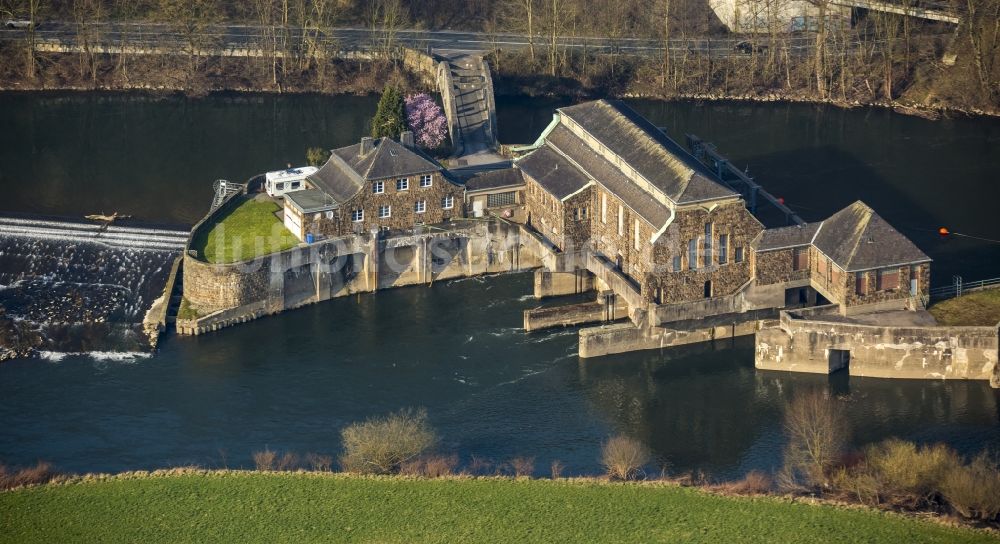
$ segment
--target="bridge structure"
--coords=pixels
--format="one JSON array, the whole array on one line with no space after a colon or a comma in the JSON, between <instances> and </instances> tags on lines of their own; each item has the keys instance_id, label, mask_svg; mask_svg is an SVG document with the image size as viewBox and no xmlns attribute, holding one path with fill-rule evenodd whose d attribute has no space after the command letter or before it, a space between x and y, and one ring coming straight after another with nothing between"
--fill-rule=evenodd
<instances>
[{"instance_id":1,"label":"bridge structure","mask_svg":"<svg viewBox=\"0 0 1000 544\"><path fill-rule=\"evenodd\" d=\"M954 24L959 24L962 18L960 13L946 2L926 1L919 2L915 5L909 5L899 2L872 0L832 0L831 3L835 5L857 9L863 9L912 17Z\"/></svg>"}]
</instances>

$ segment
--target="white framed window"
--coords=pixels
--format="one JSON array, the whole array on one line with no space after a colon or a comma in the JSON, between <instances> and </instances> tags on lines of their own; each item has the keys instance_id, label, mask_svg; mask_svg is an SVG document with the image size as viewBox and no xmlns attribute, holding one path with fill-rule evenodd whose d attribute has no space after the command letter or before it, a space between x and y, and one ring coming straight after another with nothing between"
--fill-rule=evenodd
<instances>
[{"instance_id":1,"label":"white framed window","mask_svg":"<svg viewBox=\"0 0 1000 544\"><path fill-rule=\"evenodd\" d=\"M442 200L442 209L452 209L454 206L454 200L453 196L449 195L450 196L445 196Z\"/></svg>"},{"instance_id":2,"label":"white framed window","mask_svg":"<svg viewBox=\"0 0 1000 544\"><path fill-rule=\"evenodd\" d=\"M623 237L624 233L624 209L622 205L618 205L618 235Z\"/></svg>"},{"instance_id":3,"label":"white framed window","mask_svg":"<svg viewBox=\"0 0 1000 544\"><path fill-rule=\"evenodd\" d=\"M379 218L387 218L391 217L391 205L381 205L379 208Z\"/></svg>"},{"instance_id":4,"label":"white framed window","mask_svg":"<svg viewBox=\"0 0 1000 544\"><path fill-rule=\"evenodd\" d=\"M744 251L743 246L735 246L734 251L734 262L741 263L744 259Z\"/></svg>"},{"instance_id":5,"label":"white framed window","mask_svg":"<svg viewBox=\"0 0 1000 544\"><path fill-rule=\"evenodd\" d=\"M356 209L352 211L352 222L362 222L364 219L364 209Z\"/></svg>"},{"instance_id":6,"label":"white framed window","mask_svg":"<svg viewBox=\"0 0 1000 544\"><path fill-rule=\"evenodd\" d=\"M673 272L677 272L681 271L682 264L682 257L679 255L675 255L672 260L672 265Z\"/></svg>"},{"instance_id":7,"label":"white framed window","mask_svg":"<svg viewBox=\"0 0 1000 544\"><path fill-rule=\"evenodd\" d=\"M728 263L728 252L729 238L728 234L721 234L719 237L719 245L718 250L719 260L719 264L723 265Z\"/></svg>"},{"instance_id":8,"label":"white framed window","mask_svg":"<svg viewBox=\"0 0 1000 544\"><path fill-rule=\"evenodd\" d=\"M425 174L420 176L420 187L431 187L433 182L433 178L431 174Z\"/></svg>"},{"instance_id":9,"label":"white framed window","mask_svg":"<svg viewBox=\"0 0 1000 544\"><path fill-rule=\"evenodd\" d=\"M415 202L414 212L420 214L425 213L426 209L426 200L419 200Z\"/></svg>"},{"instance_id":10,"label":"white framed window","mask_svg":"<svg viewBox=\"0 0 1000 544\"><path fill-rule=\"evenodd\" d=\"M373 194L380 194L384 193L384 181L377 181L372 183L372 190Z\"/></svg>"},{"instance_id":11,"label":"white framed window","mask_svg":"<svg viewBox=\"0 0 1000 544\"><path fill-rule=\"evenodd\" d=\"M635 250L640 250L640 223L638 219L634 219L634 237L633 246Z\"/></svg>"},{"instance_id":12,"label":"white framed window","mask_svg":"<svg viewBox=\"0 0 1000 544\"><path fill-rule=\"evenodd\" d=\"M403 191L408 190L409 186L408 178L401 178L396 180L396 191Z\"/></svg>"},{"instance_id":13,"label":"white framed window","mask_svg":"<svg viewBox=\"0 0 1000 544\"><path fill-rule=\"evenodd\" d=\"M693 239L688 241L688 269L694 270L698 268L698 256L697 239Z\"/></svg>"},{"instance_id":14,"label":"white framed window","mask_svg":"<svg viewBox=\"0 0 1000 544\"><path fill-rule=\"evenodd\" d=\"M602 196L601 203L601 219L603 224L607 224L607 193L602 191L601 198Z\"/></svg>"}]
</instances>

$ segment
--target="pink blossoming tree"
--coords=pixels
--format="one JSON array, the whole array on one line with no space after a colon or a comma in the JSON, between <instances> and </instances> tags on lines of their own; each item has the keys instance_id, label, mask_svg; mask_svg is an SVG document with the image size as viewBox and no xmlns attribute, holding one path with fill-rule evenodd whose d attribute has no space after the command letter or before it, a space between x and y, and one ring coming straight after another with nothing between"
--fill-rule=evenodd
<instances>
[{"instance_id":1,"label":"pink blossoming tree","mask_svg":"<svg viewBox=\"0 0 1000 544\"><path fill-rule=\"evenodd\" d=\"M425 92L405 97L405 112L407 123L413 132L416 144L427 149L436 149L443 144L447 136L447 119L441 107Z\"/></svg>"}]
</instances>

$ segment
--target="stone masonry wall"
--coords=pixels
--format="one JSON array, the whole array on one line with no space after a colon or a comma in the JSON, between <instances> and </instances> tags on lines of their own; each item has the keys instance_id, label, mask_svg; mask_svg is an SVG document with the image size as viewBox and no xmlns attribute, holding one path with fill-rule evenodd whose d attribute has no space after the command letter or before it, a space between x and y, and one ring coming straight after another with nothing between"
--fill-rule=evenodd
<instances>
[{"instance_id":1,"label":"stone masonry wall","mask_svg":"<svg viewBox=\"0 0 1000 544\"><path fill-rule=\"evenodd\" d=\"M545 190L530 176L524 175L526 187L525 196L530 226L547 238L561 250L565 248L562 226L564 204Z\"/></svg>"},{"instance_id":2,"label":"stone masonry wall","mask_svg":"<svg viewBox=\"0 0 1000 544\"><path fill-rule=\"evenodd\" d=\"M265 258L257 259L251 264L240 263L220 265L207 263L185 254L183 268L183 294L190 304L203 314L244 305L260 299L261 294L268 291L270 280L270 260Z\"/></svg>"},{"instance_id":3,"label":"stone masonry wall","mask_svg":"<svg viewBox=\"0 0 1000 544\"><path fill-rule=\"evenodd\" d=\"M591 228L593 211L592 198L593 189L589 187L563 202L563 212L562 223L563 241L568 247L563 247L564 250L581 248L591 240L592 234ZM577 213L583 214L577 220Z\"/></svg>"},{"instance_id":4,"label":"stone masonry wall","mask_svg":"<svg viewBox=\"0 0 1000 544\"><path fill-rule=\"evenodd\" d=\"M808 279L811 273L808 266L798 270L793 270L794 248L760 252L752 252L752 259L755 278L758 285L770 285ZM808 252L808 246L804 246L800 249Z\"/></svg>"},{"instance_id":5,"label":"stone masonry wall","mask_svg":"<svg viewBox=\"0 0 1000 544\"><path fill-rule=\"evenodd\" d=\"M599 186L593 191L591 199L591 218L592 241L594 249L604 255L614 263L620 254L622 261L622 271L640 285L640 291L646 298L650 298L649 275L654 272L652 260L652 247L650 241L655 232L652 226L627 206L612 193ZM639 226L638 250L635 235L635 223L638 219ZM619 220L619 208L622 212L622 234L618 232ZM606 214L601 200L606 198Z\"/></svg>"},{"instance_id":6,"label":"stone masonry wall","mask_svg":"<svg viewBox=\"0 0 1000 544\"><path fill-rule=\"evenodd\" d=\"M384 194L373 194L372 181L362 188L357 195L349 199L332 212L332 219L325 213L307 214L303 221L303 231L330 237L343 236L358 232L367 232L384 227L395 230L412 228L416 223L437 224L449 219L465 217L462 188L448 181L438 172L433 172L431 187L420 187L420 174L404 176L410 181L408 190L396 191L396 177L383 180ZM380 205L391 205L391 217L383 219L378 217ZM352 219L352 212L357 209L364 210L364 220L356 223ZM426 202L426 212L416 214L415 203L422 200ZM442 203L445 196L452 196L452 209L444 209Z\"/></svg>"},{"instance_id":7,"label":"stone masonry wall","mask_svg":"<svg viewBox=\"0 0 1000 544\"><path fill-rule=\"evenodd\" d=\"M659 269L671 271L658 274L649 281L651 288L659 288L662 294L659 303L674 303L703 299L705 282L712 281L712 296L720 296L732 294L750 279L750 241L762 231L763 227L746 209L740 199L719 206L710 212L699 206L679 209L673 223L654 248L654 260ZM709 266L704 266L704 235L706 222L713 222L712 254ZM693 270L689 269L688 256L688 240L696 240L698 248L698 267ZM719 237L722 233L729 236L727 264L719 264ZM673 272L673 257L681 256L681 271ZM737 247L743 247L743 262L735 262Z\"/></svg>"}]
</instances>

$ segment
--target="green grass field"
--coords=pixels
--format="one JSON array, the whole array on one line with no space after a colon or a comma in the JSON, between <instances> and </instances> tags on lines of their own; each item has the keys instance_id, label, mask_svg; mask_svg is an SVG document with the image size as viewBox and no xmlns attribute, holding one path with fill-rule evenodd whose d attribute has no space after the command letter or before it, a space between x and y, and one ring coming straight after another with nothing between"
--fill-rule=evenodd
<instances>
[{"instance_id":1,"label":"green grass field","mask_svg":"<svg viewBox=\"0 0 1000 544\"><path fill-rule=\"evenodd\" d=\"M226 263L247 260L257 256L282 251L295 246L299 242L274 214L279 208L278 204L270 200L258 200L250 198L240 203L219 219L207 232L196 237L192 243L192 249L198 250L198 256L212 263Z\"/></svg>"},{"instance_id":2,"label":"green grass field","mask_svg":"<svg viewBox=\"0 0 1000 544\"><path fill-rule=\"evenodd\" d=\"M946 300L933 304L928 310L941 325L974 325L993 326L1000 322L1000 288L976 291L956 298Z\"/></svg>"},{"instance_id":3,"label":"green grass field","mask_svg":"<svg viewBox=\"0 0 1000 544\"><path fill-rule=\"evenodd\" d=\"M29 488L0 494L0 542L340 542L699 542L824 543L851 542L908 544L924 542L950 543L996 542L991 535L867 509L809 505L776 498L740 498L717 496L694 489L669 486L540 480L370 478L329 474L223 472L219 473L129 477Z\"/></svg>"}]
</instances>

